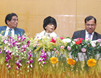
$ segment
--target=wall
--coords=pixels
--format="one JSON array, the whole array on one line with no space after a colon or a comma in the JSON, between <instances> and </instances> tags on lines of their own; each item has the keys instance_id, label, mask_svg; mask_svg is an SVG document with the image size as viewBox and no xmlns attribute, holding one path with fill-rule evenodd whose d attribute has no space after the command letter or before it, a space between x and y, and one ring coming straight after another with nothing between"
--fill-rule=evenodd
<instances>
[{"instance_id":1,"label":"wall","mask_svg":"<svg viewBox=\"0 0 101 78\"><path fill-rule=\"evenodd\" d=\"M15 12L18 16L19 23L18 24L18 28L23 28L30 36L34 38L34 37L36 33L40 33L43 29L43 21L47 16L51 16L55 18L57 22L57 29L55 31L58 35L66 37L72 37L73 32L79 30L84 29L84 18L89 15L92 15L96 17L97 19L97 26L96 31L100 33L101 35L100 27L101 23L100 16L101 18L101 13L100 9L101 5L101 0L0 0L0 26L6 25L5 24L4 19L5 21L5 16L9 13Z\"/></svg>"}]
</instances>

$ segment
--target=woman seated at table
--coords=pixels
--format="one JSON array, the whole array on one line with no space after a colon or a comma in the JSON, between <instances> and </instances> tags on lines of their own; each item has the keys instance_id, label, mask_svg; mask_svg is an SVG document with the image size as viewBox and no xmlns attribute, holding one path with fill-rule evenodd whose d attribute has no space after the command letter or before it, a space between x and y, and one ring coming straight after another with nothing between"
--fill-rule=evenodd
<instances>
[{"instance_id":1,"label":"woman seated at table","mask_svg":"<svg viewBox=\"0 0 101 78\"><path fill-rule=\"evenodd\" d=\"M34 38L43 37L47 36L48 38L53 37L57 37L58 35L54 32L53 31L57 28L57 24L55 19L53 17L49 16L45 18L43 22L43 25L44 31L43 31L40 33L36 34L36 37Z\"/></svg>"}]
</instances>

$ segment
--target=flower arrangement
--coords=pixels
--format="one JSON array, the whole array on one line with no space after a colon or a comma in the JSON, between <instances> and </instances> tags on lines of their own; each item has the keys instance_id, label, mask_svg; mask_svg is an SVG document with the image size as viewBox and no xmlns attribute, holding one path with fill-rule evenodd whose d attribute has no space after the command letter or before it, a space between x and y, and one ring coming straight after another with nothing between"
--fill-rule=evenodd
<instances>
[{"instance_id":1,"label":"flower arrangement","mask_svg":"<svg viewBox=\"0 0 101 78\"><path fill-rule=\"evenodd\" d=\"M6 65L7 69L12 73L14 73L13 69L14 70L17 69L15 70L19 73L17 74L24 73L22 74L30 73L32 78L33 76L33 72L31 71L35 70L39 76L36 76L40 78L42 76L45 77L45 75L50 74L54 74L53 75L54 78L58 73L60 76L63 72L66 76L66 77L70 77L68 76L72 73L78 74L81 74L86 71L88 73L90 70L92 73L96 72L96 71L98 67L98 63L100 56L98 59L96 55L99 54L101 54L101 39L99 39L95 41L89 41L91 40L86 41L81 38L78 38L73 40L69 38L58 37L54 38L53 37L49 38L45 37L37 38L33 39L28 37L27 35L23 35L22 37L18 36L10 37L11 36L5 37L1 35L0 36L0 40L1 38L0 45L0 65ZM84 55L84 57L79 58L79 53L85 54ZM83 62L82 60L81 62L81 58L84 58ZM69 54L71 53L71 59L69 55ZM23 71L26 69L28 71ZM93 68L93 70L90 69ZM43 74L41 74L42 72ZM44 76L42 75L44 74ZM49 76L51 75L47 75ZM56 72L57 70L57 73Z\"/></svg>"},{"instance_id":2,"label":"flower arrangement","mask_svg":"<svg viewBox=\"0 0 101 78\"><path fill-rule=\"evenodd\" d=\"M72 58L72 59L76 60L76 62L73 69L75 71L77 69L79 69L78 73L80 74L82 70L82 72L83 72L87 71L85 72L92 74L89 72L93 72L93 73L98 71L93 71L97 69L99 72L99 69L98 62L101 56L100 57L101 51L101 45L100 47L101 43L101 39L100 39L93 41L89 40L89 39L86 41L81 38L76 38L78 39L74 39L72 42L73 46L72 44L71 48L69 52L71 52ZM82 67L82 62L84 64ZM93 68L92 70L90 69Z\"/></svg>"}]
</instances>

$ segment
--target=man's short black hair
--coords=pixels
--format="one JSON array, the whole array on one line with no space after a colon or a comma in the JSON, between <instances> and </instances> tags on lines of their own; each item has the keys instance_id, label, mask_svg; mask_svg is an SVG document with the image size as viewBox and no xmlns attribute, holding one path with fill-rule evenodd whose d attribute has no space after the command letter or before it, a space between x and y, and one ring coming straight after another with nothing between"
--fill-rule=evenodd
<instances>
[{"instance_id":1,"label":"man's short black hair","mask_svg":"<svg viewBox=\"0 0 101 78\"><path fill-rule=\"evenodd\" d=\"M57 28L57 24L55 19L53 17L49 16L45 18L43 22L43 27L46 31L45 27L49 24L53 24L55 26L55 30Z\"/></svg>"},{"instance_id":2,"label":"man's short black hair","mask_svg":"<svg viewBox=\"0 0 101 78\"><path fill-rule=\"evenodd\" d=\"M96 25L96 18L92 16L87 16L85 19L85 23L90 20L93 19L94 19Z\"/></svg>"},{"instance_id":3,"label":"man's short black hair","mask_svg":"<svg viewBox=\"0 0 101 78\"><path fill-rule=\"evenodd\" d=\"M10 21L11 21L12 17L14 16L18 17L15 13L12 13L8 14L5 18L5 22L7 25L7 20Z\"/></svg>"}]
</instances>

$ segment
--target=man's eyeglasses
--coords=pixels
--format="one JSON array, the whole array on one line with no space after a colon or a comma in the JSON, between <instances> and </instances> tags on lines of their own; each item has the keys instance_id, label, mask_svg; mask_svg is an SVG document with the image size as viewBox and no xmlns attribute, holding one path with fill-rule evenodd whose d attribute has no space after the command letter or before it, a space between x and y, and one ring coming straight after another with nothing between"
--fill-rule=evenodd
<instances>
[{"instance_id":1,"label":"man's eyeglasses","mask_svg":"<svg viewBox=\"0 0 101 78\"><path fill-rule=\"evenodd\" d=\"M12 21L16 22L17 21L19 20L17 19L12 19Z\"/></svg>"},{"instance_id":2,"label":"man's eyeglasses","mask_svg":"<svg viewBox=\"0 0 101 78\"><path fill-rule=\"evenodd\" d=\"M96 25L94 24L87 24L85 25L89 27L90 26L94 27Z\"/></svg>"}]
</instances>

